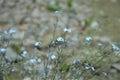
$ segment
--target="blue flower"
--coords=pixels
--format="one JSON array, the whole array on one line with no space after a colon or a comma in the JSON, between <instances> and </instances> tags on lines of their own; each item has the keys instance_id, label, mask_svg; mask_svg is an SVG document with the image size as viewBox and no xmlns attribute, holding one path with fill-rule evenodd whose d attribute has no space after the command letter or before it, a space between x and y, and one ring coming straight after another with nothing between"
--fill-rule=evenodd
<instances>
[{"instance_id":1,"label":"blue flower","mask_svg":"<svg viewBox=\"0 0 120 80\"><path fill-rule=\"evenodd\" d=\"M119 47L114 44L112 44L112 50L114 50L119 51L120 49Z\"/></svg>"},{"instance_id":2,"label":"blue flower","mask_svg":"<svg viewBox=\"0 0 120 80\"><path fill-rule=\"evenodd\" d=\"M57 40L59 42L64 42L64 38L60 37L58 37Z\"/></svg>"},{"instance_id":3,"label":"blue flower","mask_svg":"<svg viewBox=\"0 0 120 80\"><path fill-rule=\"evenodd\" d=\"M49 56L48 57L52 60L56 60L57 57L53 54L51 53L47 55Z\"/></svg>"},{"instance_id":4,"label":"blue flower","mask_svg":"<svg viewBox=\"0 0 120 80\"><path fill-rule=\"evenodd\" d=\"M23 51L21 55L22 57L26 57L28 53L27 51Z\"/></svg>"},{"instance_id":5,"label":"blue flower","mask_svg":"<svg viewBox=\"0 0 120 80\"><path fill-rule=\"evenodd\" d=\"M36 58L32 57L32 59L31 57L29 61L31 62L29 63L36 63L36 61L37 63Z\"/></svg>"},{"instance_id":6,"label":"blue flower","mask_svg":"<svg viewBox=\"0 0 120 80\"><path fill-rule=\"evenodd\" d=\"M5 48L0 48L0 53L6 53L7 49Z\"/></svg>"},{"instance_id":7,"label":"blue flower","mask_svg":"<svg viewBox=\"0 0 120 80\"><path fill-rule=\"evenodd\" d=\"M38 63L41 63L42 61L41 57L40 59L39 57L37 60Z\"/></svg>"},{"instance_id":8,"label":"blue flower","mask_svg":"<svg viewBox=\"0 0 120 80\"><path fill-rule=\"evenodd\" d=\"M64 32L69 32L70 34L72 30L69 28L64 28Z\"/></svg>"},{"instance_id":9,"label":"blue flower","mask_svg":"<svg viewBox=\"0 0 120 80\"><path fill-rule=\"evenodd\" d=\"M108 73L103 71L102 73L104 77L105 75L105 78L108 74Z\"/></svg>"},{"instance_id":10,"label":"blue flower","mask_svg":"<svg viewBox=\"0 0 120 80\"><path fill-rule=\"evenodd\" d=\"M74 59L73 61L73 65L74 64L80 63L80 59Z\"/></svg>"},{"instance_id":11,"label":"blue flower","mask_svg":"<svg viewBox=\"0 0 120 80\"><path fill-rule=\"evenodd\" d=\"M12 34L17 32L17 30L15 29L10 29L9 32L9 34Z\"/></svg>"},{"instance_id":12,"label":"blue flower","mask_svg":"<svg viewBox=\"0 0 120 80\"><path fill-rule=\"evenodd\" d=\"M54 60L56 59L56 56L55 55L51 55L51 59Z\"/></svg>"},{"instance_id":13,"label":"blue flower","mask_svg":"<svg viewBox=\"0 0 120 80\"><path fill-rule=\"evenodd\" d=\"M34 45L35 47L39 47L41 44L41 42L35 42Z\"/></svg>"},{"instance_id":14,"label":"blue flower","mask_svg":"<svg viewBox=\"0 0 120 80\"><path fill-rule=\"evenodd\" d=\"M87 41L91 41L92 39L92 37L90 36L88 36L84 39Z\"/></svg>"},{"instance_id":15,"label":"blue flower","mask_svg":"<svg viewBox=\"0 0 120 80\"><path fill-rule=\"evenodd\" d=\"M95 71L95 67L93 66L91 66L91 71Z\"/></svg>"},{"instance_id":16,"label":"blue flower","mask_svg":"<svg viewBox=\"0 0 120 80\"><path fill-rule=\"evenodd\" d=\"M88 63L84 63L85 65L85 69L88 69L86 70L90 69L90 65Z\"/></svg>"}]
</instances>

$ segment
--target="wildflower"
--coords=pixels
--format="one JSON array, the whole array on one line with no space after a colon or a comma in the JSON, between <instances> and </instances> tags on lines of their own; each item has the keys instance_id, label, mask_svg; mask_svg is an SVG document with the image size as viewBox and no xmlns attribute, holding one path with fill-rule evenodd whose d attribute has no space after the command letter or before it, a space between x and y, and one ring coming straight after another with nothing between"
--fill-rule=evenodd
<instances>
[{"instance_id":1,"label":"wildflower","mask_svg":"<svg viewBox=\"0 0 120 80\"><path fill-rule=\"evenodd\" d=\"M15 29L10 29L9 32L9 34L12 34L17 32L17 30Z\"/></svg>"},{"instance_id":2,"label":"wildflower","mask_svg":"<svg viewBox=\"0 0 120 80\"><path fill-rule=\"evenodd\" d=\"M13 68L12 67L11 72L15 72L16 70L17 69Z\"/></svg>"},{"instance_id":3,"label":"wildflower","mask_svg":"<svg viewBox=\"0 0 120 80\"><path fill-rule=\"evenodd\" d=\"M55 11L55 14L61 14L63 12L61 11Z\"/></svg>"},{"instance_id":4,"label":"wildflower","mask_svg":"<svg viewBox=\"0 0 120 80\"><path fill-rule=\"evenodd\" d=\"M91 71L95 71L95 70L94 66L91 66Z\"/></svg>"},{"instance_id":5,"label":"wildflower","mask_svg":"<svg viewBox=\"0 0 120 80\"><path fill-rule=\"evenodd\" d=\"M4 48L0 48L0 53L4 53L8 50Z\"/></svg>"},{"instance_id":6,"label":"wildflower","mask_svg":"<svg viewBox=\"0 0 120 80\"><path fill-rule=\"evenodd\" d=\"M32 57L29 61L31 62L29 63L36 63L36 58Z\"/></svg>"},{"instance_id":7,"label":"wildflower","mask_svg":"<svg viewBox=\"0 0 120 80\"><path fill-rule=\"evenodd\" d=\"M90 65L87 63L85 63L85 69L88 69L86 70L90 69Z\"/></svg>"},{"instance_id":8,"label":"wildflower","mask_svg":"<svg viewBox=\"0 0 120 80\"><path fill-rule=\"evenodd\" d=\"M41 63L42 61L41 57L40 59L39 57L37 60L38 63Z\"/></svg>"},{"instance_id":9,"label":"wildflower","mask_svg":"<svg viewBox=\"0 0 120 80\"><path fill-rule=\"evenodd\" d=\"M90 36L88 36L84 39L87 41L91 41L92 39L92 37Z\"/></svg>"},{"instance_id":10,"label":"wildflower","mask_svg":"<svg viewBox=\"0 0 120 80\"><path fill-rule=\"evenodd\" d=\"M51 60L56 60L56 56L54 54L50 54L48 55Z\"/></svg>"},{"instance_id":11,"label":"wildflower","mask_svg":"<svg viewBox=\"0 0 120 80\"><path fill-rule=\"evenodd\" d=\"M41 44L41 42L35 42L34 45L35 47L39 47Z\"/></svg>"},{"instance_id":12,"label":"wildflower","mask_svg":"<svg viewBox=\"0 0 120 80\"><path fill-rule=\"evenodd\" d=\"M112 44L112 50L114 50L119 51L120 49L119 47L114 44Z\"/></svg>"},{"instance_id":13,"label":"wildflower","mask_svg":"<svg viewBox=\"0 0 120 80\"><path fill-rule=\"evenodd\" d=\"M52 43L53 47L54 46L63 44L65 42L64 38L60 37L59 37L54 41Z\"/></svg>"},{"instance_id":14,"label":"wildflower","mask_svg":"<svg viewBox=\"0 0 120 80\"><path fill-rule=\"evenodd\" d=\"M54 60L56 59L56 56L55 55L51 55L51 59Z\"/></svg>"},{"instance_id":15,"label":"wildflower","mask_svg":"<svg viewBox=\"0 0 120 80\"><path fill-rule=\"evenodd\" d=\"M74 59L73 61L73 65L74 64L80 63L80 59Z\"/></svg>"},{"instance_id":16,"label":"wildflower","mask_svg":"<svg viewBox=\"0 0 120 80\"><path fill-rule=\"evenodd\" d=\"M109 74L106 72L102 72L103 76L107 77L106 76Z\"/></svg>"},{"instance_id":17,"label":"wildflower","mask_svg":"<svg viewBox=\"0 0 120 80\"><path fill-rule=\"evenodd\" d=\"M23 57L27 57L25 56L29 53L27 51L23 51L21 55Z\"/></svg>"},{"instance_id":18,"label":"wildflower","mask_svg":"<svg viewBox=\"0 0 120 80\"><path fill-rule=\"evenodd\" d=\"M64 38L60 37L58 37L57 40L59 42L64 42Z\"/></svg>"},{"instance_id":19,"label":"wildflower","mask_svg":"<svg viewBox=\"0 0 120 80\"><path fill-rule=\"evenodd\" d=\"M69 28L64 28L64 32L69 32L70 34L72 30Z\"/></svg>"}]
</instances>

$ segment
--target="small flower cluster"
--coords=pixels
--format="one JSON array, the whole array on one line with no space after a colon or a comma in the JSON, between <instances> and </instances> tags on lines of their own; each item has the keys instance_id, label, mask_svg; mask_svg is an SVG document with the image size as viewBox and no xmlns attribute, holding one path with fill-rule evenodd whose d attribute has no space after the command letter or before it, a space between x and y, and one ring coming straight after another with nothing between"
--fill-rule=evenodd
<instances>
[{"instance_id":1,"label":"small flower cluster","mask_svg":"<svg viewBox=\"0 0 120 80\"><path fill-rule=\"evenodd\" d=\"M6 53L7 49L6 51L6 48L0 48L0 53Z\"/></svg>"},{"instance_id":2,"label":"small flower cluster","mask_svg":"<svg viewBox=\"0 0 120 80\"><path fill-rule=\"evenodd\" d=\"M34 56L30 58L29 61L29 62L33 64L37 63L41 63L42 61L42 59L35 56Z\"/></svg>"},{"instance_id":3,"label":"small flower cluster","mask_svg":"<svg viewBox=\"0 0 120 80\"><path fill-rule=\"evenodd\" d=\"M72 33L70 32L72 32L71 28L64 28L64 32Z\"/></svg>"},{"instance_id":4,"label":"small flower cluster","mask_svg":"<svg viewBox=\"0 0 120 80\"><path fill-rule=\"evenodd\" d=\"M17 29L16 28L10 28L9 30L2 30L1 34L0 34L0 46L1 48L0 48L0 56L2 55L2 57L0 57L0 58L3 58L1 59L2 61L0 62L0 64L2 64L2 66L8 66L14 63L17 63L23 60L23 58L25 58L27 56L28 52L27 51L23 51L20 55L19 54L17 54L18 56L15 58L16 59L10 60L9 56L6 53L7 53L8 47L9 45L12 45L10 43L11 40L13 40L13 36L11 36L17 32ZM4 62L4 64L1 63ZM1 66L1 65L0 66Z\"/></svg>"},{"instance_id":5,"label":"small flower cluster","mask_svg":"<svg viewBox=\"0 0 120 80\"><path fill-rule=\"evenodd\" d=\"M81 62L80 59L74 59L72 63L75 64L77 64Z\"/></svg>"},{"instance_id":6,"label":"small flower cluster","mask_svg":"<svg viewBox=\"0 0 120 80\"><path fill-rule=\"evenodd\" d=\"M111 45L112 49L112 50L117 51L119 51L120 49L117 45L113 44Z\"/></svg>"},{"instance_id":7,"label":"small flower cluster","mask_svg":"<svg viewBox=\"0 0 120 80\"><path fill-rule=\"evenodd\" d=\"M53 42L49 45L54 47L60 45L61 45L65 43L65 39L62 37L58 37L55 41L51 41Z\"/></svg>"},{"instance_id":8,"label":"small flower cluster","mask_svg":"<svg viewBox=\"0 0 120 80\"><path fill-rule=\"evenodd\" d=\"M58 37L56 41L55 42L56 45L60 45L65 43L65 39L62 37Z\"/></svg>"},{"instance_id":9,"label":"small flower cluster","mask_svg":"<svg viewBox=\"0 0 120 80\"><path fill-rule=\"evenodd\" d=\"M41 42L36 42L35 41L34 46L37 47L41 46Z\"/></svg>"},{"instance_id":10,"label":"small flower cluster","mask_svg":"<svg viewBox=\"0 0 120 80\"><path fill-rule=\"evenodd\" d=\"M92 39L92 37L90 36L88 36L84 39L87 41L91 41Z\"/></svg>"},{"instance_id":11,"label":"small flower cluster","mask_svg":"<svg viewBox=\"0 0 120 80\"><path fill-rule=\"evenodd\" d=\"M27 55L29 53L27 51L23 51L21 54L21 55L24 59Z\"/></svg>"},{"instance_id":12,"label":"small flower cluster","mask_svg":"<svg viewBox=\"0 0 120 80\"><path fill-rule=\"evenodd\" d=\"M84 66L86 70L90 70L89 69L92 71L95 71L95 67L94 66L89 64L90 63L84 63Z\"/></svg>"},{"instance_id":13,"label":"small flower cluster","mask_svg":"<svg viewBox=\"0 0 120 80\"><path fill-rule=\"evenodd\" d=\"M13 34L17 32L17 30L13 28L9 29L7 32L7 30L3 30L3 33L6 34Z\"/></svg>"},{"instance_id":14,"label":"small flower cluster","mask_svg":"<svg viewBox=\"0 0 120 80\"><path fill-rule=\"evenodd\" d=\"M49 53L48 56L49 59L53 61L57 59L56 55L52 53Z\"/></svg>"}]
</instances>

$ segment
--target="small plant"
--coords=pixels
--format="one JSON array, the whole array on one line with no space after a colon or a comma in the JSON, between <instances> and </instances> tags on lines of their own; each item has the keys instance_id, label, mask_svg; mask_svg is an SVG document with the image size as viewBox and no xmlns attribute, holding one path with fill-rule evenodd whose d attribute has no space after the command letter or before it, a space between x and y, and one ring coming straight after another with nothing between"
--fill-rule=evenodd
<instances>
[{"instance_id":1,"label":"small plant","mask_svg":"<svg viewBox=\"0 0 120 80\"><path fill-rule=\"evenodd\" d=\"M39 40L35 41L31 47L34 49L33 52L30 50L20 49L23 45L21 43L17 43L11 44L11 40L15 40L14 39L12 35L17 32L17 31L13 29L3 31L0 35L0 80L12 80L16 79L16 76L20 77L20 80L21 80L27 76L32 80L90 80L102 79L102 78L107 80L107 76L109 76L109 74L108 70L105 69L106 65L107 62L112 61L111 58L111 54L113 58L114 57L116 56L112 53L114 53L118 55L120 51L120 48L114 44L110 45L111 44L102 44L102 42L94 40L94 36L88 35L84 37L80 40L79 41L78 43L71 39L74 35L72 37L68 37L68 35L74 34L74 33L70 27L69 24L69 20L70 18L68 16L68 21L66 25L65 23L65 27L59 27L58 23L59 23L60 20L59 19L58 14L64 14L64 13L59 11L55 11L55 23L53 27L54 27L52 38L50 42L46 47L44 50L42 46L43 44ZM10 57L5 54L10 53L10 51L14 53L15 51L17 54L17 55L14 60L10 60L9 58ZM72 4L73 0L68 0L68 6L72 8ZM61 31L63 33L56 34L58 29L62 28ZM9 46L13 48L13 50L9 50ZM71 43L73 42L76 43L75 46ZM21 76L19 76L15 74L19 74ZM31 51L32 54L29 54L30 52ZM103 77L98 77L98 76L102 76ZM110 69L109 66L108 69Z\"/></svg>"}]
</instances>

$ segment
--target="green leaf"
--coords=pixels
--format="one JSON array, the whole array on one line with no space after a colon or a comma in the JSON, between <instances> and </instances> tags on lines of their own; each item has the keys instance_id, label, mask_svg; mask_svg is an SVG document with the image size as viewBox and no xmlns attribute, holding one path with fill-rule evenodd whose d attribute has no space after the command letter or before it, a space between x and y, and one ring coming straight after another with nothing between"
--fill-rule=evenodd
<instances>
[{"instance_id":1,"label":"green leaf","mask_svg":"<svg viewBox=\"0 0 120 80\"><path fill-rule=\"evenodd\" d=\"M21 44L19 43L15 43L13 46L13 50L19 54L21 51L20 52Z\"/></svg>"},{"instance_id":2,"label":"green leaf","mask_svg":"<svg viewBox=\"0 0 120 80\"><path fill-rule=\"evenodd\" d=\"M58 9L58 8L50 6L45 7L48 8L46 9L52 12L59 10Z\"/></svg>"},{"instance_id":3,"label":"green leaf","mask_svg":"<svg viewBox=\"0 0 120 80\"><path fill-rule=\"evenodd\" d=\"M61 68L60 71L68 71L69 67L66 63L64 63Z\"/></svg>"},{"instance_id":4,"label":"green leaf","mask_svg":"<svg viewBox=\"0 0 120 80\"><path fill-rule=\"evenodd\" d=\"M70 9L72 6L73 0L68 0L67 4Z\"/></svg>"}]
</instances>

